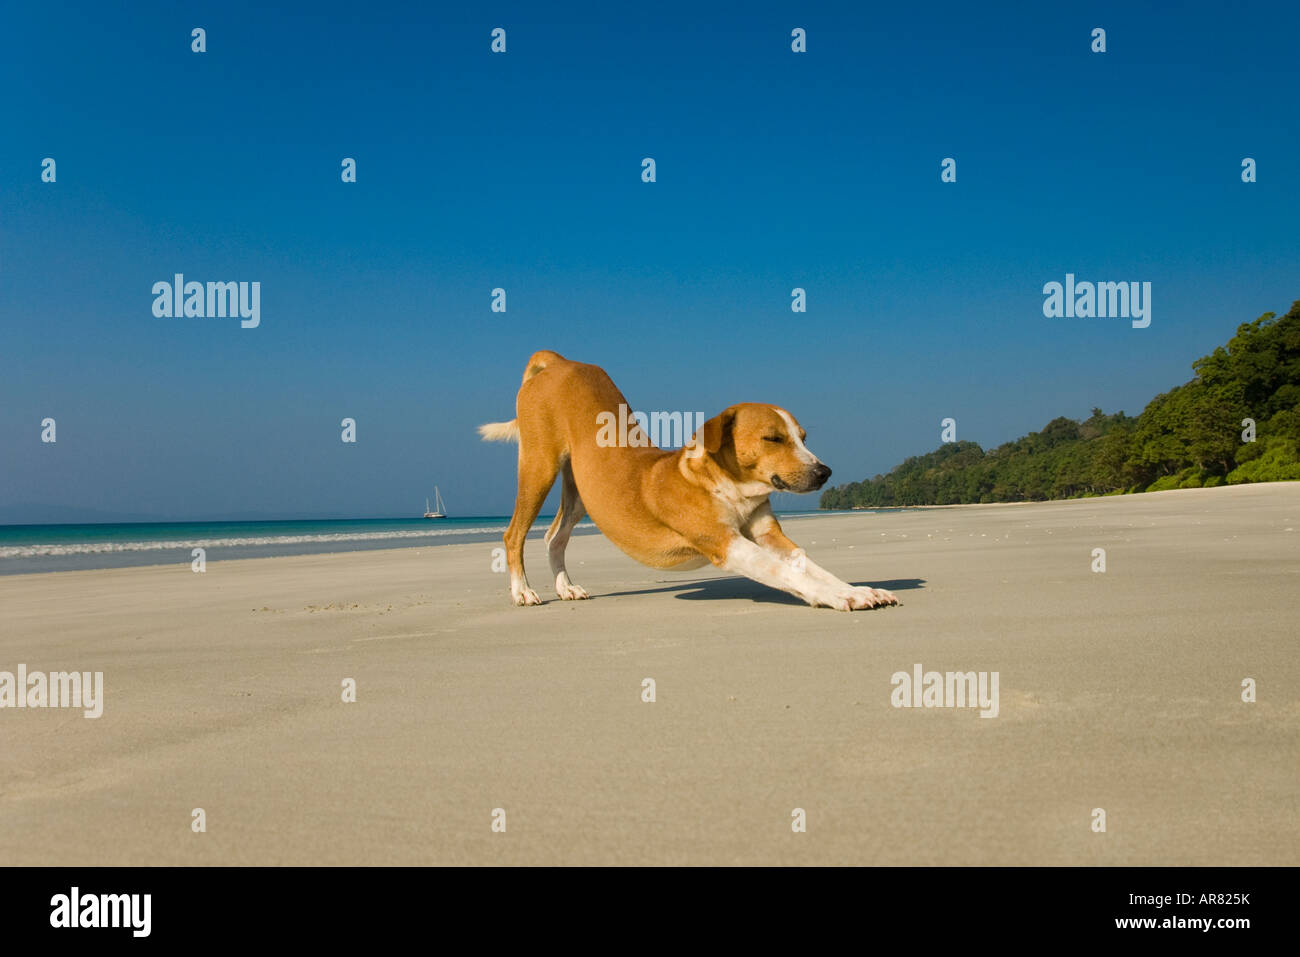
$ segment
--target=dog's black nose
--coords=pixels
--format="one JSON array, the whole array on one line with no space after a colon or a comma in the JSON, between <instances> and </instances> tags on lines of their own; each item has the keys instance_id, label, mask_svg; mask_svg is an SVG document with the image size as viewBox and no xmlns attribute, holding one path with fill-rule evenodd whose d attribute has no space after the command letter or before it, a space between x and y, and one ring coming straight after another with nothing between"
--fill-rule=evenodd
<instances>
[{"instance_id":1,"label":"dog's black nose","mask_svg":"<svg viewBox=\"0 0 1300 957\"><path fill-rule=\"evenodd\" d=\"M818 483L824 483L831 475L832 471L829 467L822 463L818 463L814 470L814 474Z\"/></svg>"}]
</instances>

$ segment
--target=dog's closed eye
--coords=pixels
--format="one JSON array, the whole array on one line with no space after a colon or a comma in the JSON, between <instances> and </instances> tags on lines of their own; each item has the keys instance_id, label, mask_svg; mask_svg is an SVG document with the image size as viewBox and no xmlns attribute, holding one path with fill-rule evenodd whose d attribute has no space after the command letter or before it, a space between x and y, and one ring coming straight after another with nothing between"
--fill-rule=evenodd
<instances>
[{"instance_id":1,"label":"dog's closed eye","mask_svg":"<svg viewBox=\"0 0 1300 957\"><path fill-rule=\"evenodd\" d=\"M780 436L764 436L762 441L780 443L784 442L784 437Z\"/></svg>"}]
</instances>

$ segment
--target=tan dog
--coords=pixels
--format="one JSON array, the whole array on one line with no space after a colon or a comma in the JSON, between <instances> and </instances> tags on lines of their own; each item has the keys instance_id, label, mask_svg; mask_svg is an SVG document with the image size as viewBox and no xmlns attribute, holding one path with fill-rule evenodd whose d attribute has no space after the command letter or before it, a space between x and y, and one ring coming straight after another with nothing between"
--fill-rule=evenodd
<instances>
[{"instance_id":1,"label":"tan dog","mask_svg":"<svg viewBox=\"0 0 1300 957\"><path fill-rule=\"evenodd\" d=\"M545 538L557 592L562 599L586 599L587 593L568 579L564 553L573 529L586 513L614 544L641 563L660 569L691 569L710 563L797 596L810 604L847 611L898 603L889 591L849 585L815 564L782 531L768 501L774 489L808 493L821 487L832 472L803 445L806 434L789 412L769 404L735 404L704 424L689 446L674 452L655 448L636 424L630 425L627 445L598 442L598 423L629 406L607 374L597 366L570 361L551 351L539 351L529 360L517 398L515 421L482 425L478 431L488 441L519 441L517 504L505 535L512 598L518 606L542 603L526 582L522 545L558 474L562 477L562 504Z\"/></svg>"}]
</instances>

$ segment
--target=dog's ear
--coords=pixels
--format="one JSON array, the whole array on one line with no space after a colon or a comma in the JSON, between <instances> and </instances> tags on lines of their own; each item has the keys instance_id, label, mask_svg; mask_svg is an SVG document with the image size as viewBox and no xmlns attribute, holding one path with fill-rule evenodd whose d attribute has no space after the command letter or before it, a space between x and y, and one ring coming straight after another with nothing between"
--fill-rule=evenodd
<instances>
[{"instance_id":1,"label":"dog's ear","mask_svg":"<svg viewBox=\"0 0 1300 957\"><path fill-rule=\"evenodd\" d=\"M732 406L713 418L705 422L698 437L705 451L711 454L717 454L725 444L731 443L732 438L732 431L737 407Z\"/></svg>"}]
</instances>

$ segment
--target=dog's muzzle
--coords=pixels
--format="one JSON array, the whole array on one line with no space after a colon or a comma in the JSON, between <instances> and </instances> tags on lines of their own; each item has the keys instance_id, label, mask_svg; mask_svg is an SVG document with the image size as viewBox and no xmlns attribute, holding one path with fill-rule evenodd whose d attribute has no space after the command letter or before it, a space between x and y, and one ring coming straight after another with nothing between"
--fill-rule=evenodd
<instances>
[{"instance_id":1,"label":"dog's muzzle","mask_svg":"<svg viewBox=\"0 0 1300 957\"><path fill-rule=\"evenodd\" d=\"M807 492L816 490L821 488L832 473L832 469L819 462L807 475L806 479L801 488L795 488L785 481L779 475L773 474L770 479L770 483L776 490L789 490L799 492Z\"/></svg>"}]
</instances>

